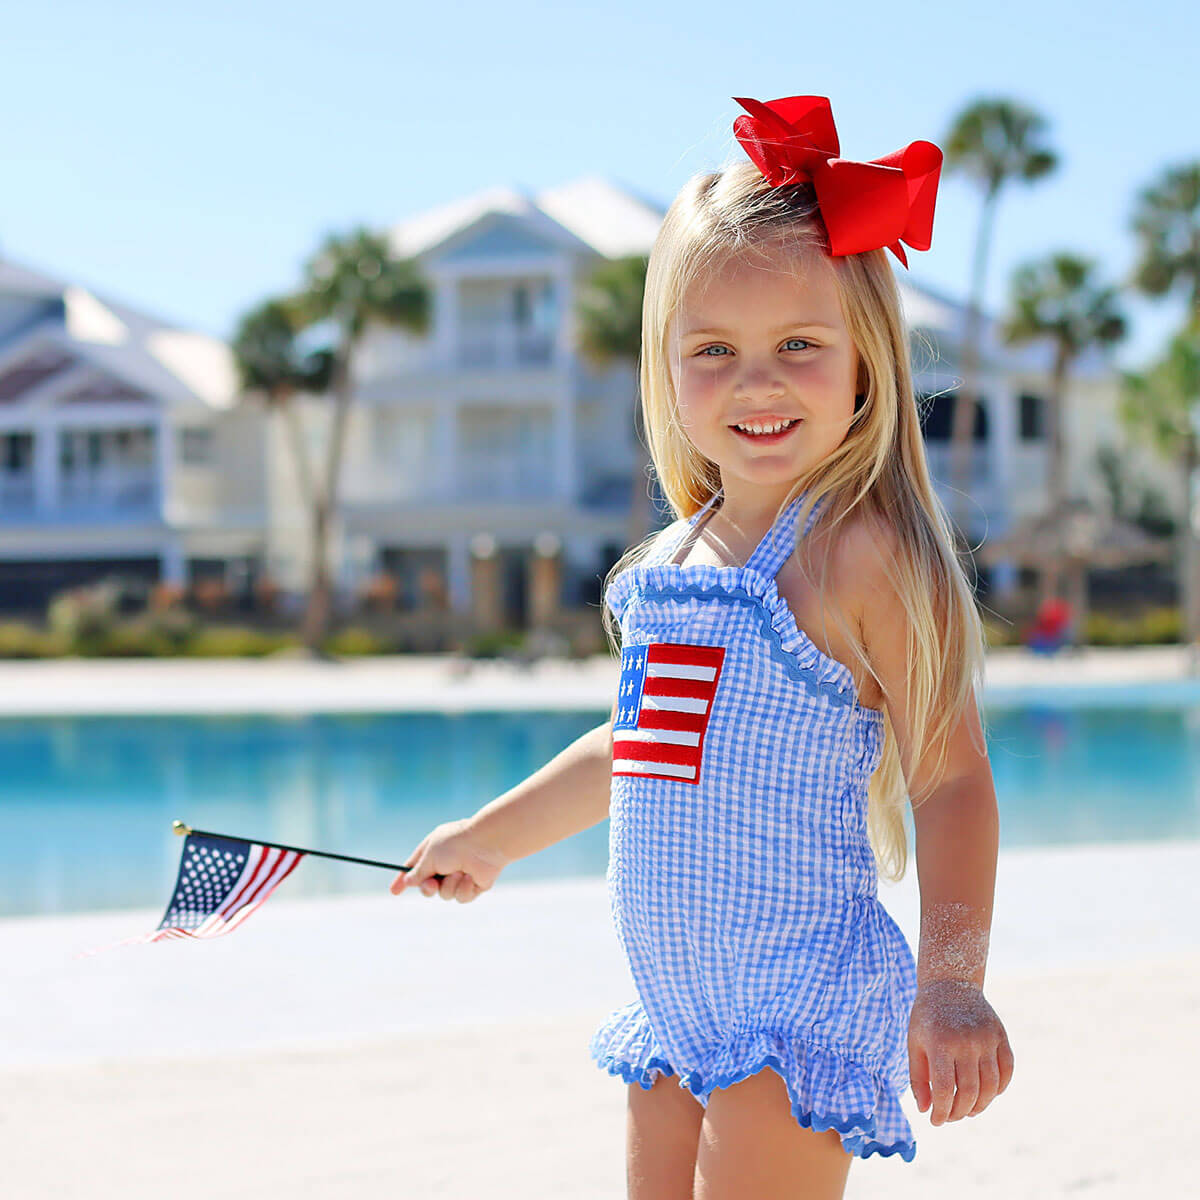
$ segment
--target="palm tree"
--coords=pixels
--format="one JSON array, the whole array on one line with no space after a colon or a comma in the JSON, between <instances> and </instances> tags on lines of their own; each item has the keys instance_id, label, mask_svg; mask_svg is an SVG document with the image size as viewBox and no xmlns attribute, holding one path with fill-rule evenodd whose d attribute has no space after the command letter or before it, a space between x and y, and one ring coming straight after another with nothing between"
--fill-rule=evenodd
<instances>
[{"instance_id":1,"label":"palm tree","mask_svg":"<svg viewBox=\"0 0 1200 1200\"><path fill-rule=\"evenodd\" d=\"M329 387L331 356L325 351L303 353L297 343L297 331L287 301L279 299L269 299L244 315L239 321L231 347L243 394L261 397L267 410L280 412L287 435L300 494L305 505L311 508L314 495L313 473L295 405L291 402L300 394L320 394Z\"/></svg>"},{"instance_id":2,"label":"palm tree","mask_svg":"<svg viewBox=\"0 0 1200 1200\"><path fill-rule=\"evenodd\" d=\"M960 173L977 183L983 190L983 202L975 243L967 317L961 352L962 382L956 392L951 435L951 513L961 532L969 488L970 458L974 430L986 274L998 197L1003 186L1010 181L1033 182L1051 173L1058 165L1058 155L1044 143L1047 121L1037 112L1011 99L994 98L974 100L954 118L945 140L944 162L947 174Z\"/></svg>"},{"instance_id":3,"label":"palm tree","mask_svg":"<svg viewBox=\"0 0 1200 1200\"><path fill-rule=\"evenodd\" d=\"M288 302L271 298L241 317L231 346L243 393L261 395L268 409L279 411L284 420L302 498L309 504L313 495L313 475L295 407L290 402L300 393L319 394L329 387L331 356L323 351L303 353L297 345L297 333Z\"/></svg>"},{"instance_id":4,"label":"palm tree","mask_svg":"<svg viewBox=\"0 0 1200 1200\"><path fill-rule=\"evenodd\" d=\"M329 387L334 405L323 474L311 489L311 587L302 633L305 646L317 650L328 628L332 610L332 580L329 562L329 540L338 505L343 450L354 385L353 359L370 323L401 327L420 334L429 330L430 292L414 261L393 258L386 238L361 228L343 236L329 236L306 264L303 290L285 301L293 327L307 338L322 338L329 358Z\"/></svg>"},{"instance_id":5,"label":"palm tree","mask_svg":"<svg viewBox=\"0 0 1200 1200\"><path fill-rule=\"evenodd\" d=\"M1175 560L1181 564L1182 578L1180 582L1185 643L1194 649L1200 636L1200 539L1193 514L1197 500L1197 472L1200 468L1200 316L1195 316L1173 337L1164 356L1141 373L1123 373L1120 415L1126 428L1177 467L1180 473L1185 504L1185 517L1178 528L1179 550Z\"/></svg>"},{"instance_id":6,"label":"palm tree","mask_svg":"<svg viewBox=\"0 0 1200 1200\"><path fill-rule=\"evenodd\" d=\"M577 304L580 352L595 366L604 367L615 361L627 362L636 368L640 353L642 312L648 257L635 255L602 262L592 273L581 291ZM639 543L652 529L647 485L652 466L641 416L641 406L634 397L635 456L628 533L629 545Z\"/></svg>"},{"instance_id":7,"label":"palm tree","mask_svg":"<svg viewBox=\"0 0 1200 1200\"><path fill-rule=\"evenodd\" d=\"M1200 161L1166 169L1157 181L1143 190L1138 198L1133 218L1133 227L1139 242L1140 257L1134 269L1134 283L1143 292L1155 296L1164 295L1179 284L1189 292L1190 311L1193 317L1200 315Z\"/></svg>"},{"instance_id":8,"label":"palm tree","mask_svg":"<svg viewBox=\"0 0 1200 1200\"><path fill-rule=\"evenodd\" d=\"M1049 338L1054 350L1051 384L1046 406L1050 445L1047 512L1054 528L1059 528L1064 508L1067 464L1064 419L1066 383L1074 361L1091 347L1111 347L1126 336L1127 322L1119 307L1117 289L1095 279L1095 262L1068 254L1060 253L1020 266L1013 275L1011 311L1002 325L1002 337L1011 345ZM1063 564L1056 561L1043 576L1043 599L1058 594ZM1078 585L1071 589L1081 595Z\"/></svg>"}]
</instances>

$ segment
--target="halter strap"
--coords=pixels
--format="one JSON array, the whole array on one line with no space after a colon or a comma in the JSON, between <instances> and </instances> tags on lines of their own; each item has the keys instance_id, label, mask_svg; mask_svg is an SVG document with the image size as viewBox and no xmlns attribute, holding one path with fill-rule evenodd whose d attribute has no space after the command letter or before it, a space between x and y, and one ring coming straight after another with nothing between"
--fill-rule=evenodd
<instances>
[{"instance_id":1,"label":"halter strap","mask_svg":"<svg viewBox=\"0 0 1200 1200\"><path fill-rule=\"evenodd\" d=\"M773 580L781 567L791 554L795 545L795 527L801 505L808 493L802 491L788 505L768 530L745 564L743 570L751 570L764 577ZM809 514L804 531L806 536L822 506L819 502Z\"/></svg>"},{"instance_id":2,"label":"halter strap","mask_svg":"<svg viewBox=\"0 0 1200 1200\"><path fill-rule=\"evenodd\" d=\"M703 516L723 494L723 488L718 488L702 506L681 526L676 536L665 539L665 544L660 552L653 557L653 564L659 565L671 562L683 542Z\"/></svg>"},{"instance_id":3,"label":"halter strap","mask_svg":"<svg viewBox=\"0 0 1200 1200\"><path fill-rule=\"evenodd\" d=\"M773 579L794 548L795 542L794 529L800 506L807 493L802 491L776 519L745 563L742 570L753 570L760 575ZM705 504L682 525L677 535L669 540L663 550L655 559L656 564L668 563L673 560L683 542L701 519L723 495L723 487L717 489ZM809 515L805 530L806 535L822 506L819 502Z\"/></svg>"}]
</instances>

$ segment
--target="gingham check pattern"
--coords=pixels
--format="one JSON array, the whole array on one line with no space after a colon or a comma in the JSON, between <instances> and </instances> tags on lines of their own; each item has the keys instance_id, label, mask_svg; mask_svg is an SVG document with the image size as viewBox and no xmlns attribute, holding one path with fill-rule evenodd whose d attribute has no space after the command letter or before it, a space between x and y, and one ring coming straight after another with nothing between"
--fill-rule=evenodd
<instances>
[{"instance_id":1,"label":"gingham check pattern","mask_svg":"<svg viewBox=\"0 0 1200 1200\"><path fill-rule=\"evenodd\" d=\"M883 714L859 705L848 668L817 651L775 589L775 574L791 552L801 496L788 507L742 568L672 563L684 538L719 496L719 492L652 555L615 578L605 596L621 625L623 648L670 642L722 647L725 654L706 729L703 772L698 782L613 773L608 884L612 915L639 997L613 1012L591 1038L590 1054L604 1070L649 1089L657 1074L674 1074L705 1105L710 1093L770 1065L785 1078L795 1117L804 1126L835 1128L851 1153L914 1156L916 1142L897 1098L907 1083L907 1022L916 987L914 958L902 934L877 899L875 865L867 835L867 784L882 751Z\"/></svg>"}]
</instances>

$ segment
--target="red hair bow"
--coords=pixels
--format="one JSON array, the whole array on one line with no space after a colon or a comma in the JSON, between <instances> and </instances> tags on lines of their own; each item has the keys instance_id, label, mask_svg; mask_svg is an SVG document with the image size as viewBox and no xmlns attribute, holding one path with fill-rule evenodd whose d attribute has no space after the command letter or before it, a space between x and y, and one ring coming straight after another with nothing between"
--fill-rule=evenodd
<instances>
[{"instance_id":1,"label":"red hair bow","mask_svg":"<svg viewBox=\"0 0 1200 1200\"><path fill-rule=\"evenodd\" d=\"M733 125L734 135L773 187L811 182L830 239L831 254L841 257L887 246L907 269L908 263L901 241L918 250L930 249L935 202L942 161L942 150L929 141L914 141L903 149L867 163L842 158L829 100L818 96L794 96L766 102L733 97L750 115L737 116Z\"/></svg>"}]
</instances>

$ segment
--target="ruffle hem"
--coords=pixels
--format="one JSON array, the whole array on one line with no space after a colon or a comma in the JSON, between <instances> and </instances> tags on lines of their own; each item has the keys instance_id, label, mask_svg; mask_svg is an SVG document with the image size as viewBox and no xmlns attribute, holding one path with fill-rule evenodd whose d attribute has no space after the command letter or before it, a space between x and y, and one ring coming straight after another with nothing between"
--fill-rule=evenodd
<instances>
[{"instance_id":1,"label":"ruffle hem","mask_svg":"<svg viewBox=\"0 0 1200 1200\"><path fill-rule=\"evenodd\" d=\"M770 1066L781 1076L788 1092L792 1114L802 1127L837 1131L845 1150L859 1157L899 1155L905 1162L914 1159L916 1144L896 1090L887 1079L835 1051L814 1044L782 1030L764 1028L742 1031L729 1037L694 1068L677 1072L654 1036L639 1001L632 1001L615 1011L592 1037L588 1051L599 1068L648 1090L658 1075L679 1075L679 1083L706 1105L713 1089L730 1086Z\"/></svg>"}]
</instances>

